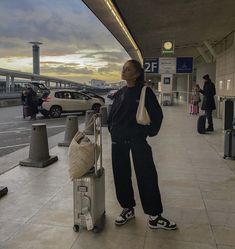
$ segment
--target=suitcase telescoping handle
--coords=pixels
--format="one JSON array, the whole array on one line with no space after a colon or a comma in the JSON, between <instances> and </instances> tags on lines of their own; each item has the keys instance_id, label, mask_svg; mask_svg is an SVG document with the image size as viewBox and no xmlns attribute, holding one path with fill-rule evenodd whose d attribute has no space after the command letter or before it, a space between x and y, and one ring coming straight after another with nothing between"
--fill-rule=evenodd
<instances>
[{"instance_id":1,"label":"suitcase telescoping handle","mask_svg":"<svg viewBox=\"0 0 235 249\"><path fill-rule=\"evenodd\" d=\"M102 132L101 117L102 117L100 113L97 113L93 115L94 127L95 146L95 175L99 177L102 173L103 168L102 163ZM98 165L98 160L99 162L99 168Z\"/></svg>"}]
</instances>

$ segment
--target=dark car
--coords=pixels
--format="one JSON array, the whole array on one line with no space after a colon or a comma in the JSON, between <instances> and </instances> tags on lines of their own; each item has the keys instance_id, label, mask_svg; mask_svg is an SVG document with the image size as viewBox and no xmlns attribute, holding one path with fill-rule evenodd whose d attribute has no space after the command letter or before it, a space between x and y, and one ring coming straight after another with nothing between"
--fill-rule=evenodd
<instances>
[{"instance_id":1,"label":"dark car","mask_svg":"<svg viewBox=\"0 0 235 249\"><path fill-rule=\"evenodd\" d=\"M91 97L100 99L101 100L105 103L105 99L101 96L89 91L85 90L80 90L80 92L85 94Z\"/></svg>"},{"instance_id":2,"label":"dark car","mask_svg":"<svg viewBox=\"0 0 235 249\"><path fill-rule=\"evenodd\" d=\"M41 98L45 96L48 96L50 93L50 89L47 88L43 83L35 82L30 82L28 85L28 86L33 88L33 89L37 94L38 97Z\"/></svg>"},{"instance_id":3,"label":"dark car","mask_svg":"<svg viewBox=\"0 0 235 249\"><path fill-rule=\"evenodd\" d=\"M118 90L112 90L108 93L107 98L108 98L112 100L114 99L115 95L116 94Z\"/></svg>"}]
</instances>

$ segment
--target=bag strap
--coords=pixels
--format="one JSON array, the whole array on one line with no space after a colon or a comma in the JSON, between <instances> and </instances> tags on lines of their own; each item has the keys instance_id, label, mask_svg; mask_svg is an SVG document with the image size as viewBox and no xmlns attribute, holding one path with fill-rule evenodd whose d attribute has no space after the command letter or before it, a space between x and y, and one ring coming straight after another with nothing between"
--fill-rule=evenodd
<instances>
[{"instance_id":1,"label":"bag strap","mask_svg":"<svg viewBox=\"0 0 235 249\"><path fill-rule=\"evenodd\" d=\"M83 133L85 134L86 130L88 129L93 125L94 125L95 120L94 116L95 118L95 114L93 114L89 121L88 122L88 123L84 129Z\"/></svg>"},{"instance_id":2,"label":"bag strap","mask_svg":"<svg viewBox=\"0 0 235 249\"><path fill-rule=\"evenodd\" d=\"M141 92L140 99L140 104L139 102L140 105L141 110L145 105L145 100L146 90L147 86L143 86Z\"/></svg>"}]
</instances>

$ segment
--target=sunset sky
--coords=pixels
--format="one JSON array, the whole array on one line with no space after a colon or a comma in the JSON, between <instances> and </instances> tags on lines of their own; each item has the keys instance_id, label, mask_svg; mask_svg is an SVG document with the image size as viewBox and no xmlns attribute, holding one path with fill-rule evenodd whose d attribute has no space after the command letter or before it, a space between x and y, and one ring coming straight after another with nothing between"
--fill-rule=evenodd
<instances>
[{"instance_id":1,"label":"sunset sky","mask_svg":"<svg viewBox=\"0 0 235 249\"><path fill-rule=\"evenodd\" d=\"M37 41L44 42L40 49L41 74L63 78L77 81L82 83L87 82L91 79L102 79L111 82L119 81L121 68L123 64L129 57L123 48L112 35L85 5L81 0L0 0L0 68L3 68L28 72L32 72L32 48L28 41Z\"/></svg>"}]
</instances>

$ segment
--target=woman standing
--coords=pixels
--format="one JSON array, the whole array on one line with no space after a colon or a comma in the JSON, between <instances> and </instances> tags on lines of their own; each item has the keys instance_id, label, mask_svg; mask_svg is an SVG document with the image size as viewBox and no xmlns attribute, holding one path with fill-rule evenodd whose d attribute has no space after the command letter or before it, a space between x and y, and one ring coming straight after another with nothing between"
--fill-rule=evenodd
<instances>
[{"instance_id":1,"label":"woman standing","mask_svg":"<svg viewBox=\"0 0 235 249\"><path fill-rule=\"evenodd\" d=\"M136 114L139 102L140 96L144 81L144 71L140 63L135 60L129 60L124 64L122 72L122 79L127 81L127 85L117 92L109 116L108 123L112 141L112 162L115 186L116 190L117 198L123 210L119 216L115 220L115 225L124 225L129 219L134 218L134 211L135 201L131 178L130 150L132 154L137 181L139 191L142 205L145 213L150 216L148 224L150 228L161 228L169 230L173 230L177 228L176 224L162 217L161 214L163 211L160 192L158 185L158 177L154 163L151 149L146 140L147 136L155 136L159 132L163 117L162 111L160 106L153 91L148 87L146 91L145 106L150 117L151 121L151 125L139 125L136 121Z\"/></svg>"},{"instance_id":2,"label":"woman standing","mask_svg":"<svg viewBox=\"0 0 235 249\"><path fill-rule=\"evenodd\" d=\"M210 132L214 131L213 120L212 113L216 108L214 97L216 95L216 91L214 83L211 80L208 74L207 74L203 76L204 82L204 84L203 89L200 89L199 85L195 85L199 88L199 91L202 95L203 93L203 99L201 109L204 110L207 117L208 123L208 128L205 130Z\"/></svg>"}]
</instances>

